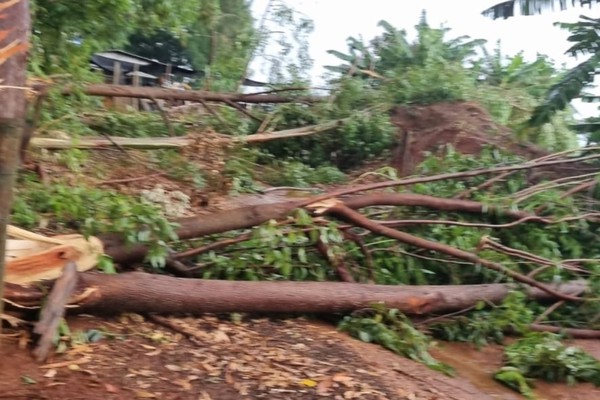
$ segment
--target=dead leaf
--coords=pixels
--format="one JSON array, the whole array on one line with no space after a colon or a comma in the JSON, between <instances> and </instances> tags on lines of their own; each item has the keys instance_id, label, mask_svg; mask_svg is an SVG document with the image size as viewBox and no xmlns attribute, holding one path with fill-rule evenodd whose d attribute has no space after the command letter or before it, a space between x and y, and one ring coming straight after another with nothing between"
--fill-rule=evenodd
<instances>
[{"instance_id":1,"label":"dead leaf","mask_svg":"<svg viewBox=\"0 0 600 400\"><path fill-rule=\"evenodd\" d=\"M173 382L179 386L181 386L184 390L189 391L192 389L192 386L189 381L182 379L177 379L173 381Z\"/></svg>"},{"instance_id":2,"label":"dead leaf","mask_svg":"<svg viewBox=\"0 0 600 400\"><path fill-rule=\"evenodd\" d=\"M179 372L183 370L183 368L179 366L170 364L165 365L165 367L167 370L175 372Z\"/></svg>"},{"instance_id":3,"label":"dead leaf","mask_svg":"<svg viewBox=\"0 0 600 400\"><path fill-rule=\"evenodd\" d=\"M336 382L341 383L348 387L353 385L353 378L346 375L342 373L335 373L332 378L333 382Z\"/></svg>"},{"instance_id":4,"label":"dead leaf","mask_svg":"<svg viewBox=\"0 0 600 400\"><path fill-rule=\"evenodd\" d=\"M330 377L327 378L319 382L317 386L316 391L318 395L327 395L332 387L333 385L333 379Z\"/></svg>"},{"instance_id":5,"label":"dead leaf","mask_svg":"<svg viewBox=\"0 0 600 400\"><path fill-rule=\"evenodd\" d=\"M156 356L162 353L162 350L161 349L157 349L155 350L144 354L147 356Z\"/></svg>"},{"instance_id":6,"label":"dead leaf","mask_svg":"<svg viewBox=\"0 0 600 400\"><path fill-rule=\"evenodd\" d=\"M47 378L54 378L57 374L57 370L55 369L49 369L43 376Z\"/></svg>"},{"instance_id":7,"label":"dead leaf","mask_svg":"<svg viewBox=\"0 0 600 400\"><path fill-rule=\"evenodd\" d=\"M119 389L113 385L111 384L104 384L106 391L110 393L118 393L119 391Z\"/></svg>"},{"instance_id":8,"label":"dead leaf","mask_svg":"<svg viewBox=\"0 0 600 400\"><path fill-rule=\"evenodd\" d=\"M225 374L225 379L226 383L231 384L233 384L235 381L231 372L228 369Z\"/></svg>"},{"instance_id":9,"label":"dead leaf","mask_svg":"<svg viewBox=\"0 0 600 400\"><path fill-rule=\"evenodd\" d=\"M198 400L212 400L212 398L206 391L202 391Z\"/></svg>"},{"instance_id":10,"label":"dead leaf","mask_svg":"<svg viewBox=\"0 0 600 400\"><path fill-rule=\"evenodd\" d=\"M44 365L43 365L38 368L45 369L50 369L57 368L68 367L71 365L80 365L85 363L90 362L90 358L86 357L77 360L71 361L58 362Z\"/></svg>"},{"instance_id":11,"label":"dead leaf","mask_svg":"<svg viewBox=\"0 0 600 400\"><path fill-rule=\"evenodd\" d=\"M300 381L299 384L303 386L313 388L311 387L315 387L319 384L317 382L311 379L304 379Z\"/></svg>"},{"instance_id":12,"label":"dead leaf","mask_svg":"<svg viewBox=\"0 0 600 400\"><path fill-rule=\"evenodd\" d=\"M156 395L152 393L145 391L136 391L136 397L141 398L156 398Z\"/></svg>"},{"instance_id":13,"label":"dead leaf","mask_svg":"<svg viewBox=\"0 0 600 400\"><path fill-rule=\"evenodd\" d=\"M213 335L213 341L217 343L231 343L231 339L230 338L226 333L221 330L217 330Z\"/></svg>"}]
</instances>

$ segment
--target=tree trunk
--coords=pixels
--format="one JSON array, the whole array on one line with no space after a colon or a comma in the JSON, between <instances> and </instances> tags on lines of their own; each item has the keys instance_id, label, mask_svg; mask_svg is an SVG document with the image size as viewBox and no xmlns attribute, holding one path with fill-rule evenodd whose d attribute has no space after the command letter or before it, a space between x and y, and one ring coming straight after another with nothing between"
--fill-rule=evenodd
<instances>
[{"instance_id":1,"label":"tree trunk","mask_svg":"<svg viewBox=\"0 0 600 400\"><path fill-rule=\"evenodd\" d=\"M282 218L297 208L297 201L288 201L280 203L249 206L216 213L180 219L177 221L180 225L176 232L180 240L196 238L212 234L227 232L232 230L247 229L273 219L278 219ZM103 244L105 253L111 257L116 263L127 264L142 261L146 256L148 248L142 245L126 246L121 235L110 234L99 237Z\"/></svg>"},{"instance_id":2,"label":"tree trunk","mask_svg":"<svg viewBox=\"0 0 600 400\"><path fill-rule=\"evenodd\" d=\"M77 291L74 298L78 298L76 312L93 312L113 314L125 312L189 313L193 314L226 312L307 313L325 313L348 312L369 307L378 302L383 302L388 308L396 308L407 314L443 313L467 308L482 300L499 303L515 285L505 284L407 286L378 285L332 282L270 282L230 281L177 278L139 272L131 272L115 275L107 275L96 273L84 273L80 275ZM10 284L7 289L7 298L16 303L30 306L43 296L42 291L36 287L25 288ZM551 287L560 292L571 295L581 293L585 288L585 281L575 281ZM553 296L538 289L528 288L530 297L539 300L552 300Z\"/></svg>"},{"instance_id":3,"label":"tree trunk","mask_svg":"<svg viewBox=\"0 0 600 400\"><path fill-rule=\"evenodd\" d=\"M0 88L0 315L2 312L6 240L7 236L6 230L10 213L15 177L20 157L20 151L23 130L25 126L26 110L27 105L25 94L27 52L29 45L28 38L30 27L28 0L0 0L0 84L4 87Z\"/></svg>"},{"instance_id":4,"label":"tree trunk","mask_svg":"<svg viewBox=\"0 0 600 400\"><path fill-rule=\"evenodd\" d=\"M196 90L181 90L165 88L151 87L137 87L120 85L104 84L89 84L80 89L85 94L94 96L138 98L193 101L197 102L208 101L218 102L265 103L288 103L292 102L307 103L322 101L322 98L309 96L292 98L273 94L257 94L217 93L208 91ZM62 89L62 93L66 95L72 94L75 89L68 86ZM32 88L39 89L40 85L33 85Z\"/></svg>"}]
</instances>

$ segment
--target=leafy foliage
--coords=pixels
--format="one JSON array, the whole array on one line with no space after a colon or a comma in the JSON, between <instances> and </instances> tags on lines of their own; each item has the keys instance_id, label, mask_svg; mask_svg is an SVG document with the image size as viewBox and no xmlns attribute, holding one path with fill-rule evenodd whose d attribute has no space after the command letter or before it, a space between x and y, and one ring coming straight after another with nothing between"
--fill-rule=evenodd
<instances>
[{"instance_id":1,"label":"leafy foliage","mask_svg":"<svg viewBox=\"0 0 600 400\"><path fill-rule=\"evenodd\" d=\"M120 112L114 111L91 117L88 126L93 132L104 135L128 137L165 137L170 135L164 121L157 113L142 113ZM185 135L185 127L182 123L176 122L172 122L174 135Z\"/></svg>"},{"instance_id":2,"label":"leafy foliage","mask_svg":"<svg viewBox=\"0 0 600 400\"><path fill-rule=\"evenodd\" d=\"M365 342L376 343L396 353L422 363L435 370L451 375L452 368L434 359L428 352L429 341L426 336L413 327L409 319L396 309L387 310L382 305L375 305L371 311L373 315L367 316L348 316L343 319L338 328Z\"/></svg>"},{"instance_id":3,"label":"leafy foliage","mask_svg":"<svg viewBox=\"0 0 600 400\"><path fill-rule=\"evenodd\" d=\"M339 84L342 91L349 86L346 81L360 81L364 90L377 93L370 96L370 101L377 101L389 104L427 104L446 101L474 100L485 106L497 122L515 130L518 138L531 141L546 148L557 151L577 146L577 138L568 125L573 123L572 110L563 110L558 116L554 110L544 121L534 125L529 124L532 113L542 102L551 85L557 81L558 71L546 57L541 56L530 64L519 54L513 57L503 57L499 44L492 54L484 47L485 41L462 36L454 39L446 38L451 29L443 27L433 28L428 23L424 12L416 27L417 39L410 43L406 30L397 30L386 21L379 22L385 31L369 44L352 37L348 38L348 53L330 50L330 54L337 56L344 64L326 67L344 78L331 81ZM480 57L479 50L484 54ZM349 93L340 96L346 97Z\"/></svg>"},{"instance_id":4,"label":"leafy foliage","mask_svg":"<svg viewBox=\"0 0 600 400\"><path fill-rule=\"evenodd\" d=\"M339 127L330 132L315 136L301 137L264 145L263 149L277 159L292 158L303 162L312 167L330 164L342 170L347 170L379 155L391 147L395 132L388 115L374 111L373 112L353 113ZM279 130L316 123L320 119L309 110L300 106L289 106L278 111L281 115L280 119L285 122L277 126Z\"/></svg>"},{"instance_id":5,"label":"leafy foliage","mask_svg":"<svg viewBox=\"0 0 600 400\"><path fill-rule=\"evenodd\" d=\"M163 266L167 252L166 243L176 239L175 225L167 220L156 207L137 199L111 191L63 184L55 184L50 187L32 181L20 186L13 205L12 220L15 224L31 229L41 224L55 231L76 230L87 236L111 232L123 234L127 244L143 243L150 247L148 261L155 267Z\"/></svg>"},{"instance_id":6,"label":"leafy foliage","mask_svg":"<svg viewBox=\"0 0 600 400\"><path fill-rule=\"evenodd\" d=\"M479 302L475 311L452 319L446 322L437 323L429 327L433 335L444 340L470 342L479 347L486 345L491 342L502 343L506 332L522 334L528 332L529 326L533 321L533 312L525 302L526 296L523 292L512 291L499 306L493 306L489 311L484 309L485 303Z\"/></svg>"},{"instance_id":7,"label":"leafy foliage","mask_svg":"<svg viewBox=\"0 0 600 400\"><path fill-rule=\"evenodd\" d=\"M304 211L299 210L294 219L294 225L285 227L274 221L270 221L253 229L249 240L245 241L225 252L218 253L213 252L200 256L197 261L202 268L200 274L203 278L257 280L279 280L322 281L334 279L334 272L313 249L317 239L327 244L334 251L341 251L342 236L335 224L323 225L315 224L311 217ZM241 232L232 232L233 237L237 237Z\"/></svg>"},{"instance_id":8,"label":"leafy foliage","mask_svg":"<svg viewBox=\"0 0 600 400\"><path fill-rule=\"evenodd\" d=\"M33 31L34 35L33 70L47 74L58 72L71 71L88 66L90 54L98 50L117 46L124 43L129 33L137 28L149 30L159 27L177 28L185 25L199 5L197 0L188 0L175 3L165 0L102 0L90 2L81 2L73 0L37 0L30 2L33 13Z\"/></svg>"},{"instance_id":9,"label":"leafy foliage","mask_svg":"<svg viewBox=\"0 0 600 400\"><path fill-rule=\"evenodd\" d=\"M548 333L529 333L523 338L505 348L505 366L496 373L495 378L524 394L529 398L534 398L527 382L527 378L537 378L552 382L566 382L573 385L576 381L589 382L600 387L600 362L579 348L562 345L559 335Z\"/></svg>"}]
</instances>

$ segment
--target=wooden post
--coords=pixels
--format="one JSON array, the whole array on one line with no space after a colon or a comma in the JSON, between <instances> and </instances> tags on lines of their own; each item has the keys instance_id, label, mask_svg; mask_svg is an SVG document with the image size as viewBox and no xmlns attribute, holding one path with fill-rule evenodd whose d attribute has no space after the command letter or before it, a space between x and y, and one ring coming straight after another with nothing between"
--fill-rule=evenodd
<instances>
[{"instance_id":1,"label":"wooden post","mask_svg":"<svg viewBox=\"0 0 600 400\"><path fill-rule=\"evenodd\" d=\"M113 84L118 85L122 84L121 83L121 63L117 61L114 62L113 75Z\"/></svg>"},{"instance_id":2,"label":"wooden post","mask_svg":"<svg viewBox=\"0 0 600 400\"><path fill-rule=\"evenodd\" d=\"M21 147L27 109L26 96L26 78L27 56L29 45L30 19L28 0L0 0L0 86L0 107L0 317L3 309L5 256L7 233L7 226L11 208L14 184L19 161L19 152ZM2 323L0 318L0 332Z\"/></svg>"},{"instance_id":3,"label":"wooden post","mask_svg":"<svg viewBox=\"0 0 600 400\"><path fill-rule=\"evenodd\" d=\"M117 61L114 61L113 66L113 76L112 83L115 85L120 85L121 81L121 63ZM110 97L109 107L112 109L116 109L118 100L116 97Z\"/></svg>"},{"instance_id":4,"label":"wooden post","mask_svg":"<svg viewBox=\"0 0 600 400\"><path fill-rule=\"evenodd\" d=\"M134 87L139 87L140 85L139 66L140 65L136 63L134 66L132 79L132 83ZM134 109L139 111L139 100L137 99L132 99L132 105Z\"/></svg>"}]
</instances>

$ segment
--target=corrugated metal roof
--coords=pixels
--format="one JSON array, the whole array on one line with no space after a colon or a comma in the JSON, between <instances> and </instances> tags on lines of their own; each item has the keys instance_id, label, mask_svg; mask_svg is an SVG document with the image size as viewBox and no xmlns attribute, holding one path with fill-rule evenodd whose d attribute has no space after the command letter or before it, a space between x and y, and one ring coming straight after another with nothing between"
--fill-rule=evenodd
<instances>
[{"instance_id":1,"label":"corrugated metal roof","mask_svg":"<svg viewBox=\"0 0 600 400\"><path fill-rule=\"evenodd\" d=\"M109 59L116 61L121 62L132 64L142 65L144 66L152 64L153 62L152 60L118 51L108 51L104 52L96 53L95 56L101 57Z\"/></svg>"}]
</instances>

